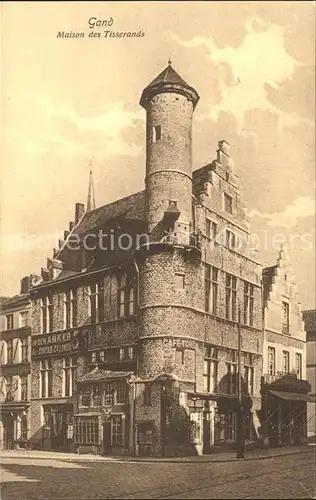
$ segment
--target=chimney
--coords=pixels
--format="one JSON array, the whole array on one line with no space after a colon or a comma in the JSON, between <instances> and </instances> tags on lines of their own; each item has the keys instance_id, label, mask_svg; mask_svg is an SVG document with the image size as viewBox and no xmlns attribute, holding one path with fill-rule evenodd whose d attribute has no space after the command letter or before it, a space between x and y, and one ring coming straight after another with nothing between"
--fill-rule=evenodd
<instances>
[{"instance_id":1,"label":"chimney","mask_svg":"<svg viewBox=\"0 0 316 500\"><path fill-rule=\"evenodd\" d=\"M64 240L66 241L70 233L68 230L65 230L64 233Z\"/></svg>"},{"instance_id":2,"label":"chimney","mask_svg":"<svg viewBox=\"0 0 316 500\"><path fill-rule=\"evenodd\" d=\"M73 229L75 225L76 224L72 221L70 221L69 224L69 231L71 232Z\"/></svg>"},{"instance_id":3,"label":"chimney","mask_svg":"<svg viewBox=\"0 0 316 500\"><path fill-rule=\"evenodd\" d=\"M35 286L40 283L42 279L40 276L31 274L28 276L26 276L21 279L21 286L20 293L23 294L28 294L30 290L33 286Z\"/></svg>"},{"instance_id":4,"label":"chimney","mask_svg":"<svg viewBox=\"0 0 316 500\"><path fill-rule=\"evenodd\" d=\"M224 140L222 140L218 142L218 147L219 151L223 152L225 155L229 157L230 153L230 145Z\"/></svg>"},{"instance_id":5,"label":"chimney","mask_svg":"<svg viewBox=\"0 0 316 500\"><path fill-rule=\"evenodd\" d=\"M76 203L75 206L75 225L77 225L80 219L81 219L85 212L85 208L84 204L80 203Z\"/></svg>"},{"instance_id":6,"label":"chimney","mask_svg":"<svg viewBox=\"0 0 316 500\"><path fill-rule=\"evenodd\" d=\"M64 240L59 239L58 242L58 246L59 250L62 248L65 242Z\"/></svg>"},{"instance_id":7,"label":"chimney","mask_svg":"<svg viewBox=\"0 0 316 500\"><path fill-rule=\"evenodd\" d=\"M21 284L20 293L23 294L28 294L31 286L31 280L30 276L26 276L21 279Z\"/></svg>"}]
</instances>

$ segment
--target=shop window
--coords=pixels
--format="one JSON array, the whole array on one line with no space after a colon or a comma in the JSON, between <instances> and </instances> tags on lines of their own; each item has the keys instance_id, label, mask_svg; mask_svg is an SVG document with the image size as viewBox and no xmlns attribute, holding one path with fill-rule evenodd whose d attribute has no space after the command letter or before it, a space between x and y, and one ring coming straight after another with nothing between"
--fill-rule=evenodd
<instances>
[{"instance_id":1,"label":"shop window","mask_svg":"<svg viewBox=\"0 0 316 500\"><path fill-rule=\"evenodd\" d=\"M236 417L235 413L231 412L228 412L225 419L225 440L228 441L235 441L236 431Z\"/></svg>"},{"instance_id":2,"label":"shop window","mask_svg":"<svg viewBox=\"0 0 316 500\"><path fill-rule=\"evenodd\" d=\"M74 439L75 443L79 444L94 445L99 445L99 428L98 421L97 417L93 418L94 417L76 417L75 420Z\"/></svg>"},{"instance_id":3,"label":"shop window","mask_svg":"<svg viewBox=\"0 0 316 500\"><path fill-rule=\"evenodd\" d=\"M122 417L119 415L114 415L113 414L111 423L112 427L112 446L122 446L123 444L122 423Z\"/></svg>"},{"instance_id":4,"label":"shop window","mask_svg":"<svg viewBox=\"0 0 316 500\"><path fill-rule=\"evenodd\" d=\"M202 442L202 413L200 412L193 412L191 413L190 414L190 427L191 443L194 444L201 444Z\"/></svg>"}]
</instances>

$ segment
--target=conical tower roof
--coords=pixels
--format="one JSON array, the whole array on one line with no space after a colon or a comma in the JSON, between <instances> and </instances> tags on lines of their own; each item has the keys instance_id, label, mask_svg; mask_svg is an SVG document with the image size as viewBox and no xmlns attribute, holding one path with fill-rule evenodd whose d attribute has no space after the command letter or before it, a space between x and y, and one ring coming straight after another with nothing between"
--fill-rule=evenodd
<instances>
[{"instance_id":1,"label":"conical tower roof","mask_svg":"<svg viewBox=\"0 0 316 500\"><path fill-rule=\"evenodd\" d=\"M193 102L193 106L195 107L199 99L199 96L196 90L185 82L181 77L173 68L171 65L171 61L169 61L168 66L144 89L141 97L140 104L146 109L147 106L152 97L160 93L171 93L169 92L178 93L184 95L188 98Z\"/></svg>"},{"instance_id":2,"label":"conical tower roof","mask_svg":"<svg viewBox=\"0 0 316 500\"><path fill-rule=\"evenodd\" d=\"M166 82L173 83L177 83L184 86L189 87L189 86L172 67L170 63L151 83L147 86L149 87L158 83Z\"/></svg>"}]
</instances>

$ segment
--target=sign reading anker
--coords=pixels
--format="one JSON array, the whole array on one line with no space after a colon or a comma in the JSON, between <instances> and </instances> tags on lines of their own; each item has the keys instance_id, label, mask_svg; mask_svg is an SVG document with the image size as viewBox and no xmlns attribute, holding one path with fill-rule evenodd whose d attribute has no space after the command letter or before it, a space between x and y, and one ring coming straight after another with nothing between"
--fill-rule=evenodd
<instances>
[{"instance_id":1,"label":"sign reading anker","mask_svg":"<svg viewBox=\"0 0 316 500\"><path fill-rule=\"evenodd\" d=\"M68 353L87 348L88 342L89 332L85 330L81 331L77 330L67 332L44 334L32 338L32 357L38 357L63 353Z\"/></svg>"}]
</instances>

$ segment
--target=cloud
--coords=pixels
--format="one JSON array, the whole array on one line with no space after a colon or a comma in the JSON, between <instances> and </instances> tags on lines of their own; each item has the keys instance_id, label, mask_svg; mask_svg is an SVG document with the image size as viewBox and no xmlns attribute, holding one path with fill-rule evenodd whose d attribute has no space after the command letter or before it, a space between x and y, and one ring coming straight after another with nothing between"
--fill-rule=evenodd
<instances>
[{"instance_id":1,"label":"cloud","mask_svg":"<svg viewBox=\"0 0 316 500\"><path fill-rule=\"evenodd\" d=\"M6 135L10 142L17 144L29 152L36 152L60 149L63 153L82 155L89 154L90 150L95 156L99 154L104 158L120 155L126 155L134 157L139 155L142 147L124 138L123 133L126 129L136 128L144 119L142 110L134 111L127 110L124 102L114 102L109 104L104 112L87 116L79 113L69 102L54 102L45 96L32 96L34 103L34 113L27 124L22 122L7 128Z\"/></svg>"},{"instance_id":2,"label":"cloud","mask_svg":"<svg viewBox=\"0 0 316 500\"><path fill-rule=\"evenodd\" d=\"M221 89L221 98L220 102L210 107L210 119L217 120L220 112L229 112L234 114L238 120L239 126L243 124L246 112L253 109L271 110L278 115L280 129L285 125L290 126L295 125L299 122L305 120L293 114L282 111L269 101L267 97L266 84L275 89L280 89L283 81L291 79L296 69L301 64L289 55L284 46L285 40L284 36L287 26L281 26L270 23L265 23L255 18L248 18L245 23L247 33L240 45L236 47L230 46L218 47L212 37L195 37L189 40L182 40L173 33L172 38L180 45L188 48L203 47L207 49L210 61L217 66L219 82ZM231 69L233 80L228 84L227 73Z\"/></svg>"},{"instance_id":3,"label":"cloud","mask_svg":"<svg viewBox=\"0 0 316 500\"><path fill-rule=\"evenodd\" d=\"M281 212L277 212L269 214L267 213L262 213L256 210L253 210L248 213L248 217L256 217L260 218L267 219L267 226L274 226L291 228L296 226L299 220L299 219L308 217L315 216L315 200L311 197L298 197L289 205Z\"/></svg>"}]
</instances>

